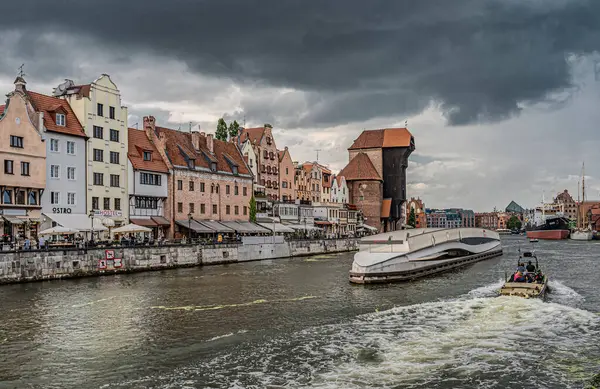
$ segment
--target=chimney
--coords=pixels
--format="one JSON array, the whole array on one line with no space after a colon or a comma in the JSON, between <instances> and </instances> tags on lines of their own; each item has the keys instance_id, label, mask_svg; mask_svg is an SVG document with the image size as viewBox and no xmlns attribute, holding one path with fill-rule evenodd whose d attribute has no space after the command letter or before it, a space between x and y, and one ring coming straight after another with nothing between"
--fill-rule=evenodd
<instances>
[{"instance_id":1,"label":"chimney","mask_svg":"<svg viewBox=\"0 0 600 389\"><path fill-rule=\"evenodd\" d=\"M41 135L44 131L44 112L39 111L41 112L37 112L38 116L38 130Z\"/></svg>"},{"instance_id":2,"label":"chimney","mask_svg":"<svg viewBox=\"0 0 600 389\"><path fill-rule=\"evenodd\" d=\"M214 153L213 135L214 134L209 134L206 136L207 140L206 141L208 150L212 153Z\"/></svg>"},{"instance_id":3,"label":"chimney","mask_svg":"<svg viewBox=\"0 0 600 389\"><path fill-rule=\"evenodd\" d=\"M152 139L152 133L156 133L155 130L155 118L152 116L144 116L143 119L143 128L145 132L146 132L149 139Z\"/></svg>"},{"instance_id":4,"label":"chimney","mask_svg":"<svg viewBox=\"0 0 600 389\"><path fill-rule=\"evenodd\" d=\"M15 91L21 92L21 93L25 94L26 92L26 81L20 76L19 76L15 79L14 83L15 87Z\"/></svg>"},{"instance_id":5,"label":"chimney","mask_svg":"<svg viewBox=\"0 0 600 389\"><path fill-rule=\"evenodd\" d=\"M200 137L204 134L197 131L192 131L191 135L193 147L197 150L200 150Z\"/></svg>"}]
</instances>

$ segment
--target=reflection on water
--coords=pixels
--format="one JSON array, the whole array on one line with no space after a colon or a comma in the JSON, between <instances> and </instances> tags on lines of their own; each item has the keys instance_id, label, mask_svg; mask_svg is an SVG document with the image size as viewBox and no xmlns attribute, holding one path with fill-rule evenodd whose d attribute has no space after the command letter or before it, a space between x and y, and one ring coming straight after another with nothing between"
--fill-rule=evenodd
<instances>
[{"instance_id":1,"label":"reflection on water","mask_svg":"<svg viewBox=\"0 0 600 389\"><path fill-rule=\"evenodd\" d=\"M356 388L389 387L434 388L580 387L595 374L600 361L600 315L600 294L595 287L595 277L589 270L595 266L595 243L543 242L537 247L543 269L551 276L551 292L546 302L508 297L496 297L504 272L513 268L521 239L507 239L504 257L484 261L461 271L407 284L368 286L350 285L346 279L353 256L349 254L190 269L110 277L0 287L0 387L60 388L65 387L154 388L252 388L277 387Z\"/></svg>"}]
</instances>

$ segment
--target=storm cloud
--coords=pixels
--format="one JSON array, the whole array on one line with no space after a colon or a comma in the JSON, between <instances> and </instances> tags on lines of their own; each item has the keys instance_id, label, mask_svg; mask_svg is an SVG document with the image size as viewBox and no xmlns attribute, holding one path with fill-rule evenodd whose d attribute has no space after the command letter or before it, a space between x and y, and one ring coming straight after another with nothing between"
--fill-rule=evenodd
<instances>
[{"instance_id":1,"label":"storm cloud","mask_svg":"<svg viewBox=\"0 0 600 389\"><path fill-rule=\"evenodd\" d=\"M83 0L63 0L59 2L22 0L3 4L3 32L26 31L27 35L20 40L21 55L33 58L44 46L35 35L50 31L58 31L81 37L96 45L113 47L132 54L144 52L180 59L195 73L233 78L241 83L255 83L306 91L310 111L289 123L298 126L322 126L385 116L418 114L435 101L452 126L502 120L519 113L522 104L549 99L550 93L568 88L573 84L567 57L592 53L600 48L600 2L589 0L422 0L416 1L376 0L367 1L351 0L220 0L210 1L108 0L101 3Z\"/></svg>"},{"instance_id":2,"label":"storm cloud","mask_svg":"<svg viewBox=\"0 0 600 389\"><path fill-rule=\"evenodd\" d=\"M600 0L253 0L62 0L56 1L24 0L2 4L3 22L0 26L0 89L9 91L18 67L24 62L30 89L46 94L65 78L86 83L107 72L118 85L130 113L130 126L135 126L144 115L154 114L162 125L186 130L191 123L212 132L219 116L252 126L273 123L278 147L289 146L295 161L319 159L337 172L347 161L347 148L362 130L404 125L407 119L418 144L408 172L409 196L421 196L429 207L463 206L480 210L504 207L512 198L526 207L538 202L542 195L567 189L575 193L582 160L586 160L590 193L599 193L600 136L598 132L600 96Z\"/></svg>"}]
</instances>

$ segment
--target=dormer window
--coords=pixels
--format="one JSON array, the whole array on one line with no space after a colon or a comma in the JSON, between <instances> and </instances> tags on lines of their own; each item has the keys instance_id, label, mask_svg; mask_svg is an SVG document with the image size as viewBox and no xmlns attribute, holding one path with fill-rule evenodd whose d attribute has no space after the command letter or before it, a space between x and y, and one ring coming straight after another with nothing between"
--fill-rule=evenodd
<instances>
[{"instance_id":1,"label":"dormer window","mask_svg":"<svg viewBox=\"0 0 600 389\"><path fill-rule=\"evenodd\" d=\"M150 151L144 151L143 154L143 160L146 161L152 161L152 152Z\"/></svg>"},{"instance_id":2,"label":"dormer window","mask_svg":"<svg viewBox=\"0 0 600 389\"><path fill-rule=\"evenodd\" d=\"M238 168L237 166L233 166L232 169L232 171L234 175L238 175Z\"/></svg>"},{"instance_id":3,"label":"dormer window","mask_svg":"<svg viewBox=\"0 0 600 389\"><path fill-rule=\"evenodd\" d=\"M217 163L215 162L211 162L211 171L216 172L217 170Z\"/></svg>"},{"instance_id":4,"label":"dormer window","mask_svg":"<svg viewBox=\"0 0 600 389\"><path fill-rule=\"evenodd\" d=\"M66 118L64 114L58 113L56 115L56 124L59 126L66 126Z\"/></svg>"},{"instance_id":5,"label":"dormer window","mask_svg":"<svg viewBox=\"0 0 600 389\"><path fill-rule=\"evenodd\" d=\"M195 161L193 159L189 159L188 162L188 168L191 169L195 169Z\"/></svg>"}]
</instances>

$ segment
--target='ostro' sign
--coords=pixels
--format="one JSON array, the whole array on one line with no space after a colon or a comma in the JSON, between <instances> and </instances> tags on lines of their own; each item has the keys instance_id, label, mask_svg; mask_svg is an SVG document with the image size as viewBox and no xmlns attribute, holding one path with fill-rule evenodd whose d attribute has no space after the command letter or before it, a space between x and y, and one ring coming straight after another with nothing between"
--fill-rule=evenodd
<instances>
[{"instance_id":1,"label":"'ostro' sign","mask_svg":"<svg viewBox=\"0 0 600 389\"><path fill-rule=\"evenodd\" d=\"M56 208L52 208L52 212L58 214L68 214L72 213L72 209L70 208L64 208L54 207Z\"/></svg>"}]
</instances>

